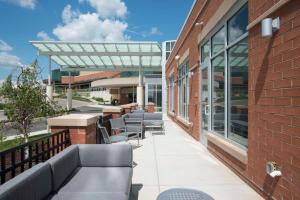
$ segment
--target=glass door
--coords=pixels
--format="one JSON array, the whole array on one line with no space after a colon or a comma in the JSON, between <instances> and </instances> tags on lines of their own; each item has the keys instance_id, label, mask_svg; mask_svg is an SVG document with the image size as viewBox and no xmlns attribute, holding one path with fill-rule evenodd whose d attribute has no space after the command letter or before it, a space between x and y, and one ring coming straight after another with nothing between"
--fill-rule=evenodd
<instances>
[{"instance_id":1,"label":"glass door","mask_svg":"<svg viewBox=\"0 0 300 200\"><path fill-rule=\"evenodd\" d=\"M206 68L202 68L201 73L201 127L200 140L202 144L207 145L207 140L206 136L207 132L209 129L210 118L210 114L209 91L209 72L208 67L204 67Z\"/></svg>"}]
</instances>

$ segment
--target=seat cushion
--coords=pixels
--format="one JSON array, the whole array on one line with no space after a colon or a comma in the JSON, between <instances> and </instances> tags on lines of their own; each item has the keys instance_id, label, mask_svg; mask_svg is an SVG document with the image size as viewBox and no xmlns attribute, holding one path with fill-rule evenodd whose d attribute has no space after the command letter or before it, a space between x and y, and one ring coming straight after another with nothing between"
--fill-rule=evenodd
<instances>
[{"instance_id":1,"label":"seat cushion","mask_svg":"<svg viewBox=\"0 0 300 200\"><path fill-rule=\"evenodd\" d=\"M10 180L4 184L0 188L0 200L41 200L46 198L50 194L52 190L51 169L49 163L41 163L29 169Z\"/></svg>"},{"instance_id":2,"label":"seat cushion","mask_svg":"<svg viewBox=\"0 0 300 200\"><path fill-rule=\"evenodd\" d=\"M101 192L110 193L120 193L128 195L130 191L131 184L132 178L132 168L126 167L108 167L110 168L102 167L81 167L76 170L66 183L62 186L58 192L58 194L65 193L81 192L84 193L97 193Z\"/></svg>"},{"instance_id":3,"label":"seat cushion","mask_svg":"<svg viewBox=\"0 0 300 200\"><path fill-rule=\"evenodd\" d=\"M74 193L60 193L55 195L48 199L49 200L128 200L129 196L123 193L88 193L76 192Z\"/></svg>"},{"instance_id":4,"label":"seat cushion","mask_svg":"<svg viewBox=\"0 0 300 200\"><path fill-rule=\"evenodd\" d=\"M53 177L52 176L53 184L53 190L56 192L63 183L72 173L79 165L79 153L78 146L76 145L72 145L53 157L47 161L51 166Z\"/></svg>"}]
</instances>

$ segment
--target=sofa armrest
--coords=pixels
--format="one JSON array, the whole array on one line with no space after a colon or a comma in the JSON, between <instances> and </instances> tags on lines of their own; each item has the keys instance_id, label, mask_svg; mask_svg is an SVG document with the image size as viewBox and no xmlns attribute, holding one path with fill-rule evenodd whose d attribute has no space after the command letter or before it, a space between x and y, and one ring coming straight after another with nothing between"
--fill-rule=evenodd
<instances>
[{"instance_id":1,"label":"sofa armrest","mask_svg":"<svg viewBox=\"0 0 300 200\"><path fill-rule=\"evenodd\" d=\"M113 145L109 144L80 144L82 145L78 145L79 149L79 151L80 163L82 167L132 167L133 152L132 147L130 144L117 144Z\"/></svg>"}]
</instances>

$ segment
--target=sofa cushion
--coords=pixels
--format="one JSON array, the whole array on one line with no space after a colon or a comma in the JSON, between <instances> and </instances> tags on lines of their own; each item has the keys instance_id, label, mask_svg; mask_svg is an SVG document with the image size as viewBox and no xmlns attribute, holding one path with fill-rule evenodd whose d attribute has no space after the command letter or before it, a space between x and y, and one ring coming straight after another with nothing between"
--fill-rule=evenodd
<instances>
[{"instance_id":1,"label":"sofa cushion","mask_svg":"<svg viewBox=\"0 0 300 200\"><path fill-rule=\"evenodd\" d=\"M48 162L50 163L52 171L53 177L53 188L56 192L63 183L72 173L79 165L79 159L78 146L76 145L72 145L61 152L47 161Z\"/></svg>"},{"instance_id":2,"label":"sofa cushion","mask_svg":"<svg viewBox=\"0 0 300 200\"><path fill-rule=\"evenodd\" d=\"M122 193L89 193L76 192L72 193L60 193L55 195L48 199L49 200L128 200L129 197L126 194Z\"/></svg>"},{"instance_id":3,"label":"sofa cushion","mask_svg":"<svg viewBox=\"0 0 300 200\"><path fill-rule=\"evenodd\" d=\"M144 113L144 120L162 120L162 113Z\"/></svg>"},{"instance_id":4,"label":"sofa cushion","mask_svg":"<svg viewBox=\"0 0 300 200\"><path fill-rule=\"evenodd\" d=\"M144 115L144 113L129 113L127 114L129 118L142 119L143 119Z\"/></svg>"},{"instance_id":5,"label":"sofa cushion","mask_svg":"<svg viewBox=\"0 0 300 200\"><path fill-rule=\"evenodd\" d=\"M130 191L132 176L132 168L128 167L82 167L76 169L72 175L67 181L60 189L57 194L66 193L80 192L87 193L97 193L101 192L110 193L122 193L128 195ZM118 146L116 145L110 145L113 146Z\"/></svg>"},{"instance_id":6,"label":"sofa cushion","mask_svg":"<svg viewBox=\"0 0 300 200\"><path fill-rule=\"evenodd\" d=\"M51 169L49 163L43 163L36 165L15 177L4 184L0 188L0 200L41 200L46 198L50 194L52 190Z\"/></svg>"},{"instance_id":7,"label":"sofa cushion","mask_svg":"<svg viewBox=\"0 0 300 200\"><path fill-rule=\"evenodd\" d=\"M80 165L83 167L131 167L132 165L132 146L129 144L119 144L115 145L105 144L91 144L87 145L83 144L79 144L81 145L78 145L79 149Z\"/></svg>"}]
</instances>

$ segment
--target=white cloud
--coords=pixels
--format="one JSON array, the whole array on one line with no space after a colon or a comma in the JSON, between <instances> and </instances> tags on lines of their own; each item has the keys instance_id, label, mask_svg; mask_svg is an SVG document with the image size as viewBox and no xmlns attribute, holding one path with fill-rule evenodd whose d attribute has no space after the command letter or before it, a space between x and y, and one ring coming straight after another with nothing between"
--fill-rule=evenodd
<instances>
[{"instance_id":1,"label":"white cloud","mask_svg":"<svg viewBox=\"0 0 300 200\"><path fill-rule=\"evenodd\" d=\"M54 39L49 36L46 32L42 31L41 31L37 33L37 37L42 40L47 41L53 41Z\"/></svg>"},{"instance_id":2,"label":"white cloud","mask_svg":"<svg viewBox=\"0 0 300 200\"><path fill-rule=\"evenodd\" d=\"M12 47L2 40L0 40L0 51L5 51L5 52L13 50L12 49Z\"/></svg>"},{"instance_id":3,"label":"white cloud","mask_svg":"<svg viewBox=\"0 0 300 200\"><path fill-rule=\"evenodd\" d=\"M12 55L6 52L0 52L0 66L5 67L13 67L22 66L22 65L20 61L19 57L15 56L16 55Z\"/></svg>"},{"instance_id":4,"label":"white cloud","mask_svg":"<svg viewBox=\"0 0 300 200\"><path fill-rule=\"evenodd\" d=\"M150 30L149 34L152 35L162 35L162 32L160 31L159 30L157 27L152 27Z\"/></svg>"},{"instance_id":5,"label":"white cloud","mask_svg":"<svg viewBox=\"0 0 300 200\"><path fill-rule=\"evenodd\" d=\"M100 42L107 41L122 41L128 38L125 34L125 32L128 26L127 23L119 20L105 19L101 19L97 13L89 13L83 14L78 11L73 11L70 5L68 5L64 8L62 16L63 20L63 24L58 25L53 31L53 34L59 38L57 39L68 41L96 41Z\"/></svg>"},{"instance_id":6,"label":"white cloud","mask_svg":"<svg viewBox=\"0 0 300 200\"><path fill-rule=\"evenodd\" d=\"M81 14L80 13L78 10L74 11L72 10L71 5L67 5L67 7L66 5L62 13L62 18L64 23L70 23L72 19L77 17Z\"/></svg>"},{"instance_id":7,"label":"white cloud","mask_svg":"<svg viewBox=\"0 0 300 200\"><path fill-rule=\"evenodd\" d=\"M127 7L123 1L121 0L79 0L79 2L87 2L94 8L95 8L98 14L101 18L123 17L125 17L127 13Z\"/></svg>"},{"instance_id":8,"label":"white cloud","mask_svg":"<svg viewBox=\"0 0 300 200\"><path fill-rule=\"evenodd\" d=\"M10 51L14 50L13 49L11 46L4 41L2 40L0 40L0 67L14 67L21 66L20 58L14 55L10 54Z\"/></svg>"},{"instance_id":9,"label":"white cloud","mask_svg":"<svg viewBox=\"0 0 300 200\"><path fill-rule=\"evenodd\" d=\"M1 0L1 1L14 4L24 8L33 9L37 6L36 5L37 1L35 0Z\"/></svg>"}]
</instances>

